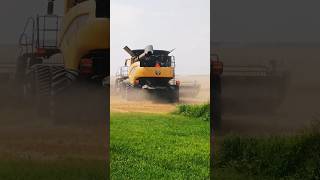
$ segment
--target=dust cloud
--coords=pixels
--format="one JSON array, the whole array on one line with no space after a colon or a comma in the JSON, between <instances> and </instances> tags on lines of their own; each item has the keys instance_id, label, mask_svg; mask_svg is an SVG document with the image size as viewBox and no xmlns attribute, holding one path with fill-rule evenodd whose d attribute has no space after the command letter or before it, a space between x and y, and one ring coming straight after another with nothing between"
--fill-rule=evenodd
<instances>
[{"instance_id":1,"label":"dust cloud","mask_svg":"<svg viewBox=\"0 0 320 180\"><path fill-rule=\"evenodd\" d=\"M169 113L175 110L177 104L200 104L209 102L210 98L210 79L209 75L183 75L177 76L177 80L179 80L183 83L184 82L196 82L200 85L200 89L199 94L193 97L183 97L185 96L180 97L180 101L177 103L170 103L165 101L158 97L158 99L150 98L150 96L147 92L139 91L139 98L131 101L128 101L115 91L114 87L115 77L111 77L111 89L110 104L111 112L132 112L155 113Z\"/></svg>"},{"instance_id":2,"label":"dust cloud","mask_svg":"<svg viewBox=\"0 0 320 180\"><path fill-rule=\"evenodd\" d=\"M29 96L24 97L20 95L22 89L19 89L13 78L15 72L16 56L17 56L15 46L7 46L4 50L0 47L0 52L7 58L1 59L0 64L0 159L17 160L48 161L58 161L67 159L96 160L106 161L107 155L107 142L106 138L107 122L109 107L109 88L105 88L93 86L77 86L70 89L53 104L49 97L41 97L36 100ZM60 114L56 115L59 110Z\"/></svg>"},{"instance_id":3,"label":"dust cloud","mask_svg":"<svg viewBox=\"0 0 320 180\"><path fill-rule=\"evenodd\" d=\"M219 55L221 60L226 63L248 64L253 62L258 64L264 61L272 59L285 62L285 67L289 70L290 74L289 82L286 86L286 90L281 104L275 107L269 106L263 106L264 102L273 101L270 95L273 92L267 90L275 86L267 82L261 90L258 86L250 86L250 90L243 91L243 86L248 86L249 83L239 84L229 91L239 95L238 103L247 108L247 112L237 113L224 112L223 115L221 132L224 133L257 134L261 135L280 134L288 134L298 132L310 125L314 121L319 121L320 115L320 70L319 72L320 62L319 47L258 47L254 48L246 47L241 47L237 48L217 48L212 50ZM260 99L252 102L245 101L241 101L241 97L249 96L251 92L260 95ZM254 107L263 107L259 111ZM274 107L274 110L269 109ZM221 90L223 94L224 89Z\"/></svg>"}]
</instances>

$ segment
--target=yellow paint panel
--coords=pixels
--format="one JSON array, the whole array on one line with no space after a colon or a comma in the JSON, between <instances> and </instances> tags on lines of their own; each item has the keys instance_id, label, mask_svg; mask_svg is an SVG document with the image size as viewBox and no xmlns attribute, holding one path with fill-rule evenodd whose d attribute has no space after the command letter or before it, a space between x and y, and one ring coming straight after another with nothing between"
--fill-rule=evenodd
<instances>
[{"instance_id":1,"label":"yellow paint panel","mask_svg":"<svg viewBox=\"0 0 320 180\"><path fill-rule=\"evenodd\" d=\"M172 67L145 67L133 66L127 71L129 71L129 75L130 79L129 80L131 84L135 84L133 83L140 78L145 78L143 77L150 78L174 78L174 68Z\"/></svg>"},{"instance_id":2,"label":"yellow paint panel","mask_svg":"<svg viewBox=\"0 0 320 180\"><path fill-rule=\"evenodd\" d=\"M65 63L65 66L67 69L78 70L79 62L81 58L92 50L103 49L109 49L109 41L110 23L109 18L96 18L95 15L96 4L94 0L88 0L73 7L69 10L63 19L62 27L59 40L59 45L63 55Z\"/></svg>"}]
</instances>

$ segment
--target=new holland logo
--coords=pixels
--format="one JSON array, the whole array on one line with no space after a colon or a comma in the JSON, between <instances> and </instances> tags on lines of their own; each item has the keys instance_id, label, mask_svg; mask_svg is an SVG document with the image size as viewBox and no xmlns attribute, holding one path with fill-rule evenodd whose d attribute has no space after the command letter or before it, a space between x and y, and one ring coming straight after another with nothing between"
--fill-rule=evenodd
<instances>
[{"instance_id":1,"label":"new holland logo","mask_svg":"<svg viewBox=\"0 0 320 180\"><path fill-rule=\"evenodd\" d=\"M161 75L161 71L160 70L156 70L155 73L158 77L159 76Z\"/></svg>"}]
</instances>

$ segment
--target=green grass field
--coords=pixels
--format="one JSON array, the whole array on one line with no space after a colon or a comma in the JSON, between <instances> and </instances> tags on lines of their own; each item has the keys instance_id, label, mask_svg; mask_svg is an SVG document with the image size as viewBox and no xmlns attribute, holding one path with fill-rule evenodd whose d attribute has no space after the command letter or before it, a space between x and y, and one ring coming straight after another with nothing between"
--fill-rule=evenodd
<instances>
[{"instance_id":1,"label":"green grass field","mask_svg":"<svg viewBox=\"0 0 320 180\"><path fill-rule=\"evenodd\" d=\"M124 113L111 113L111 178L114 179L209 179L209 150L210 146L209 141L210 135L209 122L199 118L193 118L179 115L167 114Z\"/></svg>"},{"instance_id":2,"label":"green grass field","mask_svg":"<svg viewBox=\"0 0 320 180\"><path fill-rule=\"evenodd\" d=\"M289 136L252 137L235 136L235 135L223 137L216 147L215 165L214 172L214 177L218 179L291 179L305 179L307 180L320 179L320 133L318 132L308 131L300 134Z\"/></svg>"}]
</instances>

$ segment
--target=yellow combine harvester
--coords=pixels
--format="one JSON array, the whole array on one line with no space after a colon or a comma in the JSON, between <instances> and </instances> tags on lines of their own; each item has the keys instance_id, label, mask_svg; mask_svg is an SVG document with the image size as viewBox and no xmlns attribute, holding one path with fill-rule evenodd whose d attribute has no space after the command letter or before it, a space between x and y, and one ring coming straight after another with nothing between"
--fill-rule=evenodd
<instances>
[{"instance_id":1,"label":"yellow combine harvester","mask_svg":"<svg viewBox=\"0 0 320 180\"><path fill-rule=\"evenodd\" d=\"M131 100L137 98L142 94L141 91L142 90L146 91L148 95L152 95L159 98L168 100L172 102L179 102L179 88L180 82L175 80L175 60L174 56L169 56L172 51L158 50L153 50L153 46L150 45L143 49L132 50L127 47L123 48L132 58L125 60L125 66L121 67L116 77L116 84L115 82L116 90L124 96L127 100Z\"/></svg>"},{"instance_id":2,"label":"yellow combine harvester","mask_svg":"<svg viewBox=\"0 0 320 180\"><path fill-rule=\"evenodd\" d=\"M108 82L110 62L109 61L109 48L110 10L106 0L64 0L64 16L61 17L54 14L54 0L49 0L48 5L48 13L43 16L37 16L37 19L29 18L24 31L20 38L21 53L18 59L16 77L21 95L26 99L35 102L38 112L46 114L52 113L56 116L63 115L59 118L71 116L76 120L84 116L82 113L89 114L88 111L93 112L105 106L97 107L98 102L106 101L106 89L100 87ZM79 101L79 97L87 102L80 105L74 104ZM72 112L69 107L73 108Z\"/></svg>"}]
</instances>

